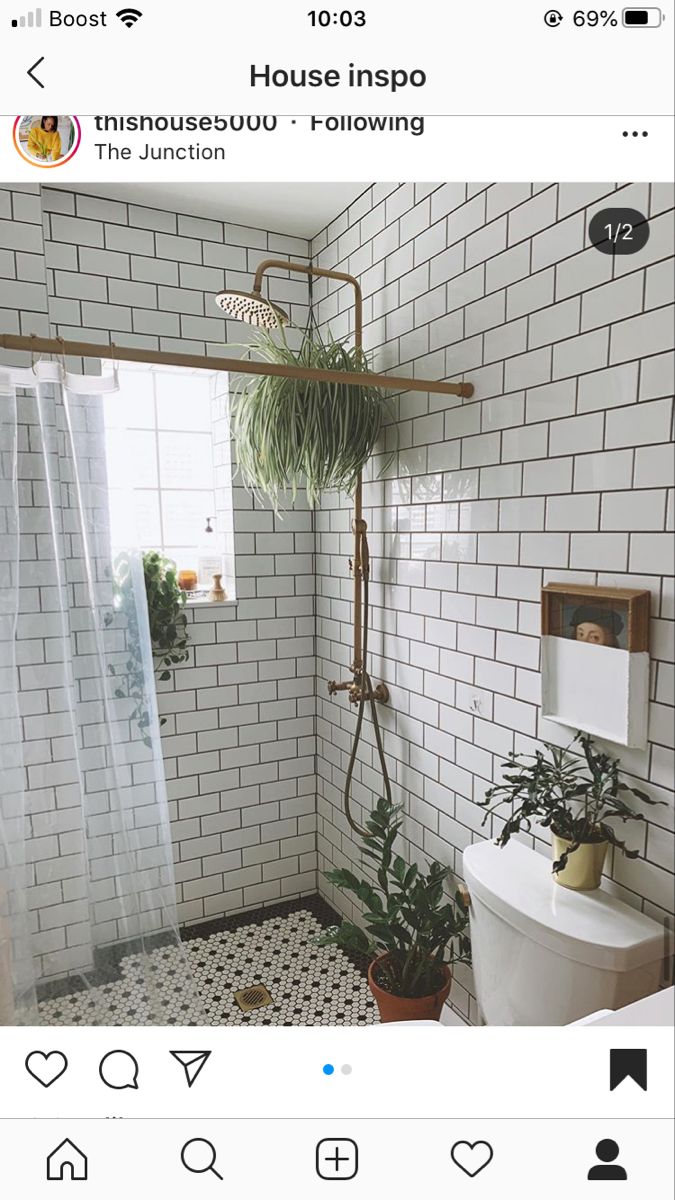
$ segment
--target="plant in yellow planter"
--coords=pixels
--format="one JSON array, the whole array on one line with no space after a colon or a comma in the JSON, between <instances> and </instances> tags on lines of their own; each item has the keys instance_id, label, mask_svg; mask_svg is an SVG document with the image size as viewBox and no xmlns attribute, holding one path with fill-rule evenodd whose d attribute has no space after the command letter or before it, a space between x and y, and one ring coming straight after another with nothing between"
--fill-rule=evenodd
<instances>
[{"instance_id":1,"label":"plant in yellow planter","mask_svg":"<svg viewBox=\"0 0 675 1200\"><path fill-rule=\"evenodd\" d=\"M351 892L364 907L364 928L350 921L326 931L319 939L319 945L333 944L371 958L368 978L383 1022L426 1019L438 1020L451 988L451 967L453 963L469 962L468 915L457 892L453 901L444 891L451 871L438 862L430 862L426 873L393 852L393 845L401 829L400 807L382 797L366 822L363 853L375 866L377 886L344 869L327 872L326 878L340 889Z\"/></svg>"},{"instance_id":2,"label":"plant in yellow planter","mask_svg":"<svg viewBox=\"0 0 675 1200\"><path fill-rule=\"evenodd\" d=\"M632 796L649 806L661 803L619 779L620 761L594 748L592 738L578 732L570 745L564 749L545 743L545 751L538 751L533 755L517 755L512 752L503 764L503 782L489 789L481 805L488 808L483 823L505 804L512 809L496 842L504 847L513 835L521 832L530 833L534 823L551 830L553 850L553 873L557 882L572 889L591 890L599 887L608 847L612 845L629 858L639 858L639 849L629 849L610 822L644 821L645 817L627 804L623 796ZM582 756L570 753L577 744L581 747Z\"/></svg>"}]
</instances>

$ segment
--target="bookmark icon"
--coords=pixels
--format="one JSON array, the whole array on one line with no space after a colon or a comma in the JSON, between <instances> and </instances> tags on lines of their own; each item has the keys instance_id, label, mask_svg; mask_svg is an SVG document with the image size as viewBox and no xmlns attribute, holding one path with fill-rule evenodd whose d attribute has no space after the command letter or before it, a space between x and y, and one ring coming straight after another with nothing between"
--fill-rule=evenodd
<instances>
[{"instance_id":1,"label":"bookmark icon","mask_svg":"<svg viewBox=\"0 0 675 1200\"><path fill-rule=\"evenodd\" d=\"M610 1091L614 1090L627 1079L631 1079L639 1087L646 1092L648 1087L647 1081L648 1075L648 1058L647 1049L618 1048L610 1050Z\"/></svg>"},{"instance_id":2,"label":"bookmark icon","mask_svg":"<svg viewBox=\"0 0 675 1200\"><path fill-rule=\"evenodd\" d=\"M184 1070L188 1087L191 1088L206 1063L212 1052L208 1051L199 1052L195 1051L171 1051L170 1054L180 1063Z\"/></svg>"}]
</instances>

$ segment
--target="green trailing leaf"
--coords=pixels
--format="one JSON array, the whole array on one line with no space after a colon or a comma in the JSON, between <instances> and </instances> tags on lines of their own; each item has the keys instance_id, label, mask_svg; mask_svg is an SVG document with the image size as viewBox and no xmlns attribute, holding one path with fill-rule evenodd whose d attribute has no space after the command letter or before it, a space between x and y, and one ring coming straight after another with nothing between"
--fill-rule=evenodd
<instances>
[{"instance_id":1,"label":"green trailing leaf","mask_svg":"<svg viewBox=\"0 0 675 1200\"><path fill-rule=\"evenodd\" d=\"M622 799L622 794L632 795L642 803L652 806L658 803L643 792L631 787L619 778L620 761L603 752L595 750L591 737L579 732L566 749L545 743L546 754L538 749L534 755L517 755L512 751L503 765L503 782L489 789L480 804L488 809L483 824L505 804L510 810L497 842L504 847L515 833L530 831L535 822L571 844L553 865L553 872L557 874L564 869L570 856L582 845L606 841L630 858L639 857L639 851L628 849L625 842L618 837L610 821L645 821L644 814L635 811ZM573 752L577 746L581 746L581 756Z\"/></svg>"},{"instance_id":2,"label":"green trailing leaf","mask_svg":"<svg viewBox=\"0 0 675 1200\"><path fill-rule=\"evenodd\" d=\"M320 944L330 944L374 958L386 954L388 959L380 966L379 982L395 995L414 997L432 994L440 985L443 963L470 962L470 946L467 933L468 915L457 894L452 899L444 890L450 875L450 869L437 862L430 862L425 875L415 863L408 866L402 856L392 854L392 848L401 826L401 808L381 797L366 821L369 836L364 841L364 856L375 864L375 874L380 889L346 869L329 871L326 877L337 887L356 895L363 907L363 926L347 921L321 935Z\"/></svg>"},{"instance_id":3,"label":"green trailing leaf","mask_svg":"<svg viewBox=\"0 0 675 1200\"><path fill-rule=\"evenodd\" d=\"M277 512L288 494L294 500L300 488L305 487L309 505L316 508L324 491L334 489L353 494L359 475L381 437L385 424L393 418L392 406L381 390L368 384L354 385L270 376L243 381L234 393L232 425L240 474L244 485L255 494L269 498ZM306 332L298 352L291 350L281 327L274 338L268 331L260 330L251 346L262 361L283 365L363 373L369 372L368 358L361 349L346 347L342 342Z\"/></svg>"},{"instance_id":4,"label":"green trailing leaf","mask_svg":"<svg viewBox=\"0 0 675 1200\"><path fill-rule=\"evenodd\" d=\"M172 676L168 666L186 661L190 655L187 649L187 618L184 610L186 594L178 587L176 565L157 551L148 551L142 556L151 646L156 672L160 681L167 682ZM130 718L136 722L145 745L152 749L152 742L145 733L150 721L147 689L148 685L142 651L142 640L131 556L122 552L114 562L114 610L123 619L128 657L123 669L109 665L110 674L118 677L123 675L126 688L116 688L115 698L129 698L135 704ZM110 619L103 622L109 627L115 615L110 614ZM165 718L161 718L160 725L165 724Z\"/></svg>"}]
</instances>

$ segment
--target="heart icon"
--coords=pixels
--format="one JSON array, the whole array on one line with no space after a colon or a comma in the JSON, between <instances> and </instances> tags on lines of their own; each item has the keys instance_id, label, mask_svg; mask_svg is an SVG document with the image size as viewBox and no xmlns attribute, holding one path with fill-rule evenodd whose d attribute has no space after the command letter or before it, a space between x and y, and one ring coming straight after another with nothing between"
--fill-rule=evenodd
<instances>
[{"instance_id":1,"label":"heart icon","mask_svg":"<svg viewBox=\"0 0 675 1200\"><path fill-rule=\"evenodd\" d=\"M489 1143L482 1141L471 1143L464 1141L459 1141L452 1146L451 1157L453 1161L464 1173L473 1178L488 1166L493 1157L493 1150Z\"/></svg>"},{"instance_id":2,"label":"heart icon","mask_svg":"<svg viewBox=\"0 0 675 1200\"><path fill-rule=\"evenodd\" d=\"M25 1066L28 1073L44 1087L48 1088L65 1073L68 1066L68 1060L62 1052L53 1051L48 1053L38 1052L33 1052L28 1055L25 1061Z\"/></svg>"}]
</instances>

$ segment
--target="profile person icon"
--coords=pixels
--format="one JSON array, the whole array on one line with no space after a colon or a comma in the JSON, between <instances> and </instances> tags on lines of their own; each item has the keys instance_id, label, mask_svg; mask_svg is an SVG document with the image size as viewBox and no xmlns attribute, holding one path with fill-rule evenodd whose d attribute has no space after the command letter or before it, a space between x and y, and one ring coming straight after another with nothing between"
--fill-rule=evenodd
<instances>
[{"instance_id":1,"label":"profile person icon","mask_svg":"<svg viewBox=\"0 0 675 1200\"><path fill-rule=\"evenodd\" d=\"M587 1180L599 1180L603 1181L620 1180L628 1180L627 1171L615 1161L619 1154L619 1145L611 1139L603 1139L596 1145L596 1155L600 1162L589 1170Z\"/></svg>"}]
</instances>

